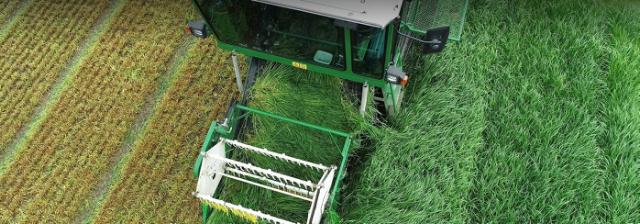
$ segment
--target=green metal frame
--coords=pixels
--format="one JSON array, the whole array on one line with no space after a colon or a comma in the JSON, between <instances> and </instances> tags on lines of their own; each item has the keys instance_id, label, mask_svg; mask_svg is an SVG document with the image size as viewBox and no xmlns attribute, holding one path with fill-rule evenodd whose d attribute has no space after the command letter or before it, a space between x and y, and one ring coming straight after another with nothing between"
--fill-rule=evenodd
<instances>
[{"instance_id":1,"label":"green metal frame","mask_svg":"<svg viewBox=\"0 0 640 224\"><path fill-rule=\"evenodd\" d=\"M329 208L328 212L332 212L333 214L337 214L337 207L340 191L340 186L343 180L352 142L352 138L351 134L344 132L301 121L285 117L253 108L238 104L231 107L229 112L230 116L226 121L226 125L222 125L217 122L213 122L209 130L193 168L193 175L198 178L202 164L204 154L217 143L219 138L236 139L240 136L235 136L236 130L235 130L242 119L247 119L252 115L262 116L288 123L305 127L310 129L329 134L331 136L336 136L344 138L344 143L341 150L342 157L330 196L329 203ZM201 204L203 215L203 223L206 223L212 212L209 205ZM339 223L339 219L329 219L330 223Z\"/></svg>"}]
</instances>

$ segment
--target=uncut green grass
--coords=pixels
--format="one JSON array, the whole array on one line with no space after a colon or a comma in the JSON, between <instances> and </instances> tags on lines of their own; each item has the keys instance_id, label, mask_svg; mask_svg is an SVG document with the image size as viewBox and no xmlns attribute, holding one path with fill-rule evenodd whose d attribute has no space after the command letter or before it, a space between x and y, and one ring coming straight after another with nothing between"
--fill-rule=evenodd
<instances>
[{"instance_id":1,"label":"uncut green grass","mask_svg":"<svg viewBox=\"0 0 640 224\"><path fill-rule=\"evenodd\" d=\"M606 127L606 131L601 139L601 143L605 157L601 164L606 173L605 186L603 215L605 222L616 223L628 223L640 221L640 35L640 17L640 4L636 3L635 8L624 4L612 6L609 18L609 29L611 37L609 72L606 80L609 91L605 97L606 103L603 113L605 118L603 121Z\"/></svg>"},{"instance_id":2,"label":"uncut green grass","mask_svg":"<svg viewBox=\"0 0 640 224\"><path fill-rule=\"evenodd\" d=\"M484 100L485 96L486 75L494 71L492 65L496 59L496 45L491 42L494 37L482 31L484 23L471 25L463 44L451 44L443 55L419 59L419 71L410 71L412 75L403 107L403 111L390 123L390 127L382 127L372 133L372 153L356 181L352 184L353 188L345 199L343 222L348 223L425 223L462 222L469 219L466 204L475 168L475 155L483 146L482 132L486 124L484 113L487 106Z\"/></svg>"},{"instance_id":3,"label":"uncut green grass","mask_svg":"<svg viewBox=\"0 0 640 224\"><path fill-rule=\"evenodd\" d=\"M638 100L638 22L637 11L606 7L595 1L560 1L551 3L522 1L474 1L471 6L463 42L453 45L442 55L428 58L418 80L413 85L412 95L392 129L383 130L384 136L375 136L374 152L348 200L346 221L353 223L437 223L490 222L501 223L524 222L606 222L623 223L638 220L639 175L638 122L640 100Z\"/></svg>"},{"instance_id":4,"label":"uncut green grass","mask_svg":"<svg viewBox=\"0 0 640 224\"><path fill-rule=\"evenodd\" d=\"M286 117L334 129L348 132L353 131L360 119L355 111L355 107L344 101L341 81L333 78L307 73L284 66L270 68L259 76L252 93L250 106ZM251 131L244 140L250 144L277 152L284 153L290 156L325 165L339 165L341 157L341 151L344 140L337 136L332 136L303 127L275 121L269 118L254 116ZM227 181L224 186L224 190L220 198L226 201L292 221L305 222L310 203L277 193L264 190L234 181ZM268 168L306 180L317 180L320 176L316 173L267 158L251 154L235 154L236 158L264 168ZM245 221L237 218L218 213L213 216L210 223L240 223Z\"/></svg>"},{"instance_id":5,"label":"uncut green grass","mask_svg":"<svg viewBox=\"0 0 640 224\"><path fill-rule=\"evenodd\" d=\"M485 133L486 147L478 156L477 164L478 168L469 207L472 214L471 222L522 222L545 223L598 222L603 221L599 213L603 205L601 196L603 189L602 171L599 166L602 150L596 139L604 132L600 114L606 89L607 34L606 14L597 3L589 1L569 1L545 2L511 1L506 7L486 2L478 9L489 15L496 8L503 8L503 26L499 31L502 35L497 37L499 57L495 72L490 75L487 117L489 121Z\"/></svg>"}]
</instances>

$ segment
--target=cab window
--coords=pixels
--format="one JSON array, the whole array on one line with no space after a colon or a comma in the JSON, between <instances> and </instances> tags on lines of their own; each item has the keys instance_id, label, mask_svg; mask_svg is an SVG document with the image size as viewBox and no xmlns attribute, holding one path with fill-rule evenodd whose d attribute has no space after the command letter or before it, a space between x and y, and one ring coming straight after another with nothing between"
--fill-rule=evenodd
<instances>
[{"instance_id":1,"label":"cab window","mask_svg":"<svg viewBox=\"0 0 640 224\"><path fill-rule=\"evenodd\" d=\"M371 76L375 78L381 78L384 71L386 40L385 30L372 27L360 26L355 30L351 31L352 58L353 70L354 73L362 74Z\"/></svg>"},{"instance_id":2,"label":"cab window","mask_svg":"<svg viewBox=\"0 0 640 224\"><path fill-rule=\"evenodd\" d=\"M218 39L224 43L243 47L287 58L301 62L340 69L344 69L344 29L335 25L333 19L288 9L258 3L248 0L199 0L198 5L207 21L211 24Z\"/></svg>"}]
</instances>

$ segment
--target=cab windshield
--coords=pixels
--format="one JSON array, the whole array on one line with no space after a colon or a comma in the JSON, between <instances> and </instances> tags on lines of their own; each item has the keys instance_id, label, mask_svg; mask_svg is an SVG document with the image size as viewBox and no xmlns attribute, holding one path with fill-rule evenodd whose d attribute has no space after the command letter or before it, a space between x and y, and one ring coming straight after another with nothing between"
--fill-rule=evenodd
<instances>
[{"instance_id":1,"label":"cab windshield","mask_svg":"<svg viewBox=\"0 0 640 224\"><path fill-rule=\"evenodd\" d=\"M344 70L345 66L344 29L335 25L334 19L319 16L311 14L263 4L256 3L250 0L197 0L198 6L204 17L211 25L216 36L221 42L267 53L303 62Z\"/></svg>"}]
</instances>

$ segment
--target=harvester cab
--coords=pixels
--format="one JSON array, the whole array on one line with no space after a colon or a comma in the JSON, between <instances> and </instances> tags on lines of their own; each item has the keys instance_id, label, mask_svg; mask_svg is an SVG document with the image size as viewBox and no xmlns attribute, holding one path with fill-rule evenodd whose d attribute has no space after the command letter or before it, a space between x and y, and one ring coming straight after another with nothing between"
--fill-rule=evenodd
<instances>
[{"instance_id":1,"label":"harvester cab","mask_svg":"<svg viewBox=\"0 0 640 224\"><path fill-rule=\"evenodd\" d=\"M218 196L224 190L223 181L230 179L309 202L308 214L306 223L337 222L338 217L326 218L328 212L335 214L341 183L344 177L351 143L351 134L291 119L249 107L249 92L264 62L268 61L339 78L357 86L360 97L360 113L365 112L370 92L374 92L373 101L384 109L388 116L392 116L400 110L405 87L409 80L405 62L411 52L436 53L444 50L448 40L459 40L468 0L439 1L435 0L209 0L193 0L203 19L189 22L187 30L196 37L205 38L212 36L217 40L218 47L231 52L238 88L243 95L239 102L231 105L224 121L213 123L194 167L194 175L199 178L195 195L201 201L204 223L210 217L213 209L242 217L246 220L254 222L283 223L296 223L284 217L275 217L265 213L221 200ZM341 150L343 158L333 164L318 164L239 142L244 124L249 116L262 116L315 130L319 132L342 138L342 145L336 146ZM238 152L258 154L305 169L315 170L318 174L316 180L308 180L260 167L235 159L233 154ZM248 56L250 64L249 72L243 79L236 53ZM419 47L419 51L412 50L413 45Z\"/></svg>"}]
</instances>

